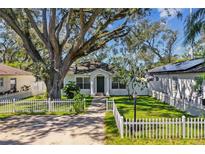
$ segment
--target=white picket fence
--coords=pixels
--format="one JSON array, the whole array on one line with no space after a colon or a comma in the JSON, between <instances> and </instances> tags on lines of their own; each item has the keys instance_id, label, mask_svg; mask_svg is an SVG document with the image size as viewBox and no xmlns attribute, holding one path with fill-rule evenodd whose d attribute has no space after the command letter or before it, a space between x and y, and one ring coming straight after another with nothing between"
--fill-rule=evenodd
<instances>
[{"instance_id":1,"label":"white picket fence","mask_svg":"<svg viewBox=\"0 0 205 154\"><path fill-rule=\"evenodd\" d=\"M123 138L124 134L124 123L123 116L121 116L114 101L114 99L112 100L108 100L107 98L106 103L106 110L108 111L112 111L115 119L116 124L120 134L121 138Z\"/></svg>"},{"instance_id":2,"label":"white picket fence","mask_svg":"<svg viewBox=\"0 0 205 154\"><path fill-rule=\"evenodd\" d=\"M0 101L0 113L19 113L24 112L22 113L29 112L35 112L33 113L40 112L73 112L77 108L80 110L84 110L86 106L86 102L85 99L81 102L80 103L76 103L73 99L63 100L53 100L51 101L50 99L46 100L17 100L13 99L15 100L10 100Z\"/></svg>"},{"instance_id":3,"label":"white picket fence","mask_svg":"<svg viewBox=\"0 0 205 154\"><path fill-rule=\"evenodd\" d=\"M125 119L125 122L119 112L114 101L115 100L111 101L106 101L107 111L109 111L112 109L108 106L112 107L113 112L118 130L119 130L121 138L126 137L130 138L157 139L188 139L205 138L205 119L201 118L187 118L183 115L182 118L146 118L136 119L136 121L133 120L135 119ZM112 105L108 105L111 104L112 102Z\"/></svg>"},{"instance_id":4,"label":"white picket fence","mask_svg":"<svg viewBox=\"0 0 205 154\"><path fill-rule=\"evenodd\" d=\"M188 139L205 138L205 120L201 118L187 118L184 116L181 118L155 118L137 119L135 123L133 119L126 119L124 123L125 125L125 137L134 138L139 138L160 139Z\"/></svg>"}]
</instances>

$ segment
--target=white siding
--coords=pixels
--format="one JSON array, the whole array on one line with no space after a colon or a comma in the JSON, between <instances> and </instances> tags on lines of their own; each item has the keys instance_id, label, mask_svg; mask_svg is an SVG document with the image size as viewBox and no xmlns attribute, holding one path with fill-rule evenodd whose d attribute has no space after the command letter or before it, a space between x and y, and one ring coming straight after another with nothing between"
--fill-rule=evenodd
<instances>
[{"instance_id":1,"label":"white siding","mask_svg":"<svg viewBox=\"0 0 205 154\"><path fill-rule=\"evenodd\" d=\"M92 82L91 86L92 90L91 89L87 90L88 89L83 89L82 88L81 93L94 95L97 93L97 82L96 77L99 76L104 76L104 94L108 96L111 95L128 95L128 93L127 89L112 89L112 76L114 76L110 73L101 69L99 69L90 73L82 74L72 74L68 73L65 78L64 83L65 84L69 81L76 81L76 77L90 77L90 82ZM149 92L148 88L142 88L142 87L139 83L137 90L138 95L148 95L149 93ZM130 94L134 93L133 92L131 89ZM91 94L91 90L94 93L92 94Z\"/></svg>"},{"instance_id":2,"label":"white siding","mask_svg":"<svg viewBox=\"0 0 205 154\"><path fill-rule=\"evenodd\" d=\"M0 76L4 78L4 86L2 87L0 87L0 92L2 92L9 91L10 89L10 79L12 78L16 78L16 87L17 85L16 89L17 91L21 91L21 87L25 85L27 86L31 86L30 89L32 91L33 95L39 94L39 92L46 92L46 86L44 82L42 81L40 81L36 82L36 80L34 76L30 75L31 76L27 75L23 75L19 76Z\"/></svg>"},{"instance_id":3,"label":"white siding","mask_svg":"<svg viewBox=\"0 0 205 154\"><path fill-rule=\"evenodd\" d=\"M117 95L115 96L120 95L128 95L128 91L126 87L126 89L112 89L112 78L110 81L111 85L110 83L110 87L111 91L110 89L110 95ZM149 94L149 89L145 87L144 87L140 84L138 84L138 86L136 88L137 95L142 96L150 95ZM133 92L133 89L131 88L131 84L129 90L130 88L130 94L134 93Z\"/></svg>"},{"instance_id":4,"label":"white siding","mask_svg":"<svg viewBox=\"0 0 205 154\"><path fill-rule=\"evenodd\" d=\"M89 75L81 75L67 74L64 80L64 85L68 83L69 81L76 82L76 77L89 77ZM90 94L90 89L82 89L79 91L83 94L91 95Z\"/></svg>"},{"instance_id":5,"label":"white siding","mask_svg":"<svg viewBox=\"0 0 205 154\"><path fill-rule=\"evenodd\" d=\"M184 97L185 98L190 98L190 96L195 96L196 94L194 91L193 87L194 83L195 83L194 78L200 75L199 73L186 73L182 74L172 74L154 75L154 80L149 83L149 87L153 90L154 90L165 93L173 97L180 98ZM174 83L173 77L176 77L177 79L177 90L175 94L174 92L173 81ZM159 77L159 81L156 81L155 78L158 77Z\"/></svg>"},{"instance_id":6,"label":"white siding","mask_svg":"<svg viewBox=\"0 0 205 154\"><path fill-rule=\"evenodd\" d=\"M10 90L10 79L12 78L16 78L16 82L17 86L16 89L17 87L17 91L20 91L22 86L27 85L25 86L29 86L33 87L32 86L35 81L35 77L34 76L30 76L24 75L26 76L21 75L23 76L0 76L3 77L4 81L4 86L2 87L0 87L0 92L6 91Z\"/></svg>"},{"instance_id":7,"label":"white siding","mask_svg":"<svg viewBox=\"0 0 205 154\"><path fill-rule=\"evenodd\" d=\"M0 76L2 79L3 77L3 86L0 86L0 92L2 92L10 90L10 79L8 77L4 76Z\"/></svg>"},{"instance_id":8,"label":"white siding","mask_svg":"<svg viewBox=\"0 0 205 154\"><path fill-rule=\"evenodd\" d=\"M163 99L166 95L167 98L171 98L176 101L174 101L174 106L178 108L179 109L184 110L193 115L197 115L196 116L204 114L204 111L199 108L201 108L201 100L201 96L197 94L194 90L195 76L196 77L200 76L200 73L185 73L183 74L168 74L158 75L154 75L154 81L151 81L149 84L150 89L156 91L162 95L164 97L162 97ZM174 83L173 77L177 77L177 88L176 92L174 92L173 81ZM168 99L165 102L172 104L172 100ZM157 81L156 82L155 77L159 77L159 81ZM202 89L205 89L204 83L202 86ZM162 101L164 101L160 99L161 98L157 98L159 99Z\"/></svg>"}]
</instances>

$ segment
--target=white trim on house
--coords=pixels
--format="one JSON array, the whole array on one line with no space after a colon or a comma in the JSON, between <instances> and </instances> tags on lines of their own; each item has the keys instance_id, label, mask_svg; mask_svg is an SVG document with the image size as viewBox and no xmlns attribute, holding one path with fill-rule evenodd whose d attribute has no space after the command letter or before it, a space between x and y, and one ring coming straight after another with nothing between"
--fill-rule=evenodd
<instances>
[{"instance_id":1,"label":"white trim on house","mask_svg":"<svg viewBox=\"0 0 205 154\"><path fill-rule=\"evenodd\" d=\"M98 69L90 73L91 77L91 95L93 96L97 94L98 93L97 90L97 77L99 76L103 76L104 78L104 94L107 96L111 95L110 94L110 90L109 86L110 84L110 80L108 79L112 78L112 73L105 71L101 69Z\"/></svg>"},{"instance_id":2,"label":"white trim on house","mask_svg":"<svg viewBox=\"0 0 205 154\"><path fill-rule=\"evenodd\" d=\"M79 77L90 77L90 89L81 89L81 93L86 94L93 96L97 95L97 77L99 76L103 76L104 78L104 95L108 96L113 95L128 95L128 91L127 88L121 89L113 89L112 87L112 83L114 75L113 73L106 71L100 68L91 72L82 74L76 74L69 72L67 74L64 80L64 84L68 83L70 81L76 82L76 78ZM139 84L138 89L138 95L149 95L148 88L141 89L141 87ZM131 89L130 94L132 94L132 90Z\"/></svg>"}]
</instances>

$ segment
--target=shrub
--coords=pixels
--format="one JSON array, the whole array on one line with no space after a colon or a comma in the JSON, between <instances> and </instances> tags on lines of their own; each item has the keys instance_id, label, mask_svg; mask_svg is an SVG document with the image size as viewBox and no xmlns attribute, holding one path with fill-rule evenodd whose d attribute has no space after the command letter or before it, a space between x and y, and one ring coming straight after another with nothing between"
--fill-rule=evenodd
<instances>
[{"instance_id":1,"label":"shrub","mask_svg":"<svg viewBox=\"0 0 205 154\"><path fill-rule=\"evenodd\" d=\"M203 82L205 79L205 74L200 74L200 76L194 78L195 82L194 87L193 85L194 91L195 91L199 94L202 94L202 89L203 91L202 86Z\"/></svg>"},{"instance_id":2,"label":"shrub","mask_svg":"<svg viewBox=\"0 0 205 154\"><path fill-rule=\"evenodd\" d=\"M74 83L76 82L70 82L72 81L69 82L64 86L63 91L67 98L69 99L73 99L75 95L79 93L80 92L80 88Z\"/></svg>"},{"instance_id":3,"label":"shrub","mask_svg":"<svg viewBox=\"0 0 205 154\"><path fill-rule=\"evenodd\" d=\"M77 113L81 112L84 108L84 100L85 96L84 95L79 93L75 93L75 95L73 99L74 99L74 105L73 106L76 113Z\"/></svg>"}]
</instances>

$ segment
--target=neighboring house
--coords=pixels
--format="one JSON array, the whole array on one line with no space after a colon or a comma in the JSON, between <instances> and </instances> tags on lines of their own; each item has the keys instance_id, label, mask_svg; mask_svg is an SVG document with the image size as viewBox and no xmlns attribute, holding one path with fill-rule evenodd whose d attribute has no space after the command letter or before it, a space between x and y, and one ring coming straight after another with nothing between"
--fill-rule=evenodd
<instances>
[{"instance_id":1,"label":"neighboring house","mask_svg":"<svg viewBox=\"0 0 205 154\"><path fill-rule=\"evenodd\" d=\"M148 71L149 76L153 77L152 81L149 82L149 87L152 91L152 95L165 102L172 104L181 109L188 111L193 114L198 114L202 112L201 111L205 109L205 104L203 100L205 91L204 84L199 85L200 90L196 90L196 87L195 89L197 79L199 79L205 71L205 63L204 59L192 59L194 60L190 60L173 64L170 64L163 66L158 67Z\"/></svg>"},{"instance_id":2,"label":"neighboring house","mask_svg":"<svg viewBox=\"0 0 205 154\"><path fill-rule=\"evenodd\" d=\"M30 90L36 90L40 91L44 90L45 92L45 84L42 82L36 82L36 78L33 76L31 72L24 71L19 69L15 68L2 64L0 64L0 92L1 94L15 92L23 91L24 88L24 91L26 87L29 87Z\"/></svg>"},{"instance_id":3,"label":"neighboring house","mask_svg":"<svg viewBox=\"0 0 205 154\"><path fill-rule=\"evenodd\" d=\"M81 89L81 93L86 94L93 95L91 96L100 95L104 95L108 96L113 95L128 95L128 90L126 89L126 85L119 82L114 78L115 76L115 72L113 67L105 63L95 62L87 62L77 65L72 65L65 78L64 83L65 84L71 81L75 82L80 88ZM145 87L142 91L139 85L138 94L139 95L148 95L148 91Z\"/></svg>"}]
</instances>

